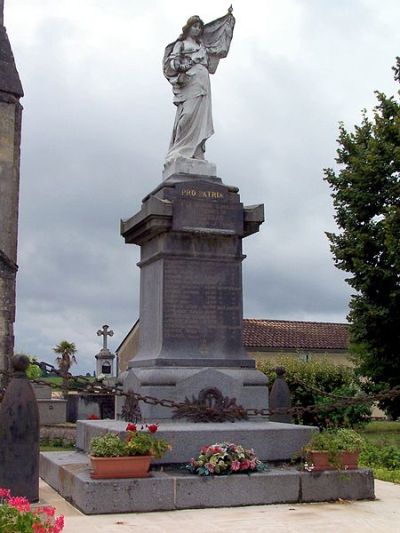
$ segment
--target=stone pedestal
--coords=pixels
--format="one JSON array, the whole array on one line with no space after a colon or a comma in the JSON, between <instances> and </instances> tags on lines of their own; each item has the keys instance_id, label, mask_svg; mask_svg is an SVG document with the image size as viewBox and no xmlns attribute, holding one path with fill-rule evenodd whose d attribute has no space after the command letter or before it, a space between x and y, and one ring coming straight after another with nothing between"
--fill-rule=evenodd
<instances>
[{"instance_id":1,"label":"stone pedestal","mask_svg":"<svg viewBox=\"0 0 400 533\"><path fill-rule=\"evenodd\" d=\"M138 354L129 363L129 371L124 384L125 390L132 389L137 393L180 401L190 398L206 388L217 388L223 395L236 400L245 407L267 408L267 378L255 369L255 361L245 353L242 342L242 259L242 239L258 230L264 219L263 205L244 207L240 200L237 188L224 185L219 178L181 174L172 175L144 200L140 212L121 224L121 231L126 243L139 245L142 249L139 265L141 270L140 337ZM170 409L141 405L143 417L170 418Z\"/></svg>"}]
</instances>

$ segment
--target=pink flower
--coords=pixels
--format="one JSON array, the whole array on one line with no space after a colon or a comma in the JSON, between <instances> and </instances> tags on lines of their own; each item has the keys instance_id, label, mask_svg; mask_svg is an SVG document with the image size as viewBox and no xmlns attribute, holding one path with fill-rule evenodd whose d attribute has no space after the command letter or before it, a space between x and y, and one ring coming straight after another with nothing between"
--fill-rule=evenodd
<instances>
[{"instance_id":1,"label":"pink flower","mask_svg":"<svg viewBox=\"0 0 400 533\"><path fill-rule=\"evenodd\" d=\"M26 512L26 511L30 512L30 506L29 502L26 498L22 497L9 497L8 502L9 506L13 507L20 511Z\"/></svg>"},{"instance_id":2,"label":"pink flower","mask_svg":"<svg viewBox=\"0 0 400 533\"><path fill-rule=\"evenodd\" d=\"M255 458L250 461L250 468L251 470L255 470L257 466L257 461Z\"/></svg>"},{"instance_id":3,"label":"pink flower","mask_svg":"<svg viewBox=\"0 0 400 533\"><path fill-rule=\"evenodd\" d=\"M222 452L222 448L218 445L215 445L210 447L210 451L212 454L217 453L218 453Z\"/></svg>"},{"instance_id":4,"label":"pink flower","mask_svg":"<svg viewBox=\"0 0 400 533\"><path fill-rule=\"evenodd\" d=\"M55 507L45 506L43 507L39 507L34 510L35 513L39 514L43 514L49 517L54 517L55 513Z\"/></svg>"},{"instance_id":5,"label":"pink flower","mask_svg":"<svg viewBox=\"0 0 400 533\"><path fill-rule=\"evenodd\" d=\"M206 463L205 466L210 473L213 473L214 472L214 468L215 468L213 464L211 463Z\"/></svg>"},{"instance_id":6,"label":"pink flower","mask_svg":"<svg viewBox=\"0 0 400 533\"><path fill-rule=\"evenodd\" d=\"M10 490L5 488L0 488L0 498L4 498L6 499L10 498Z\"/></svg>"},{"instance_id":7,"label":"pink flower","mask_svg":"<svg viewBox=\"0 0 400 533\"><path fill-rule=\"evenodd\" d=\"M137 431L137 427L136 424L130 423L128 423L126 427L126 431L130 431L135 432Z\"/></svg>"},{"instance_id":8,"label":"pink flower","mask_svg":"<svg viewBox=\"0 0 400 533\"><path fill-rule=\"evenodd\" d=\"M46 533L46 529L45 528L42 524L37 523L33 523L35 524L32 524L32 531L35 533Z\"/></svg>"},{"instance_id":9,"label":"pink flower","mask_svg":"<svg viewBox=\"0 0 400 533\"><path fill-rule=\"evenodd\" d=\"M151 425L147 425L147 428L149 432L154 433L158 430L158 424L149 424Z\"/></svg>"},{"instance_id":10,"label":"pink flower","mask_svg":"<svg viewBox=\"0 0 400 533\"><path fill-rule=\"evenodd\" d=\"M247 459L242 459L240 466L240 470L248 470L250 467L251 462Z\"/></svg>"},{"instance_id":11,"label":"pink flower","mask_svg":"<svg viewBox=\"0 0 400 533\"><path fill-rule=\"evenodd\" d=\"M233 462L232 460L231 469L232 471L236 471L240 470L240 461L236 460L234 460Z\"/></svg>"},{"instance_id":12,"label":"pink flower","mask_svg":"<svg viewBox=\"0 0 400 533\"><path fill-rule=\"evenodd\" d=\"M64 527L64 517L65 516L61 515L56 519L53 529L53 533L60 533Z\"/></svg>"},{"instance_id":13,"label":"pink flower","mask_svg":"<svg viewBox=\"0 0 400 533\"><path fill-rule=\"evenodd\" d=\"M200 451L200 453L204 455L205 454L206 454L209 447L210 446L203 446Z\"/></svg>"}]
</instances>

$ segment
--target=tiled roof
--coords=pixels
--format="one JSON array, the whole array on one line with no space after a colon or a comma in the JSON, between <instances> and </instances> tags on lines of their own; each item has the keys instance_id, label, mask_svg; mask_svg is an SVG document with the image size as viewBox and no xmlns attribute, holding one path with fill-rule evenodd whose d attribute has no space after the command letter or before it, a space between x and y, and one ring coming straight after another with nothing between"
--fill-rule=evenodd
<instances>
[{"instance_id":1,"label":"tiled roof","mask_svg":"<svg viewBox=\"0 0 400 533\"><path fill-rule=\"evenodd\" d=\"M244 346L247 348L259 348L263 350L272 349L286 349L347 350L348 346L348 324L336 323L308 322L275 320L244 319L243 336Z\"/></svg>"}]
</instances>

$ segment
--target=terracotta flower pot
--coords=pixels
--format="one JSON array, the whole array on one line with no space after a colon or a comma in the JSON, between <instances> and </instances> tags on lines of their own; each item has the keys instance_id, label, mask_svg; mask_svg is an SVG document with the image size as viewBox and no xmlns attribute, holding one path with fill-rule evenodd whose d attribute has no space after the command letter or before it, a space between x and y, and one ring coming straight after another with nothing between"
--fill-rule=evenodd
<instances>
[{"instance_id":1,"label":"terracotta flower pot","mask_svg":"<svg viewBox=\"0 0 400 533\"><path fill-rule=\"evenodd\" d=\"M313 471L333 470L340 469L348 470L349 469L357 469L358 467L359 451L354 452L344 451L339 453L337 459L333 465L329 459L329 452L325 451L310 451L308 454L308 461L314 465Z\"/></svg>"},{"instance_id":2,"label":"terracotta flower pot","mask_svg":"<svg viewBox=\"0 0 400 533\"><path fill-rule=\"evenodd\" d=\"M112 457L100 457L90 456L91 463L93 470L90 475L94 479L128 478L140 478L149 477L150 473L149 472L150 464L153 457L150 455L146 456L134 456Z\"/></svg>"}]
</instances>

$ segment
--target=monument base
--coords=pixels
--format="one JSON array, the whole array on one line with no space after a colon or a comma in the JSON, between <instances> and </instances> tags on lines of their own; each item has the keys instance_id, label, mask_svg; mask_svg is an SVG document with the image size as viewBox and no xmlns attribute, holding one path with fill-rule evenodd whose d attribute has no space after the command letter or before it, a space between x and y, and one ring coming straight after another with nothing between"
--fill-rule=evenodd
<instances>
[{"instance_id":1,"label":"monument base","mask_svg":"<svg viewBox=\"0 0 400 533\"><path fill-rule=\"evenodd\" d=\"M180 464L190 462L191 458L198 456L201 447L218 442L231 442L242 445L246 448L253 448L258 458L263 461L290 461L294 455L299 453L303 447L310 439L313 433L319 430L315 427L266 421L262 419L232 422L190 423L186 421L162 421L156 435L165 438L171 445L171 450L161 459L155 460L153 464ZM76 448L89 453L90 442L93 437L109 432L125 434L127 422L115 420L79 420L77 424L77 433ZM158 419L152 419L147 422L154 422Z\"/></svg>"},{"instance_id":2,"label":"monument base","mask_svg":"<svg viewBox=\"0 0 400 533\"><path fill-rule=\"evenodd\" d=\"M316 473L301 472L289 466L271 467L268 472L211 477L207 479L188 473L182 468L152 471L150 477L138 479L111 479L97 480L91 479L88 456L77 452L41 452L40 475L45 481L65 498L85 514L121 513L203 508L211 508L284 503L297 503L345 500L374 499L374 479L371 471L366 469L347 471L333 471Z\"/></svg>"},{"instance_id":3,"label":"monument base","mask_svg":"<svg viewBox=\"0 0 400 533\"><path fill-rule=\"evenodd\" d=\"M216 177L216 165L206 160L195 159L191 158L179 157L165 163L163 174L164 181L174 174L185 174L200 177Z\"/></svg>"},{"instance_id":4,"label":"monument base","mask_svg":"<svg viewBox=\"0 0 400 533\"><path fill-rule=\"evenodd\" d=\"M235 400L236 404L248 408L264 409L268 407L268 398L267 377L261 372L253 368L229 368L233 360L226 360L227 367L178 367L171 365L171 367L130 367L124 379L124 392L131 390L144 396L151 396L160 399L166 399L181 403L187 399L191 401L199 399L200 394L207 398L207 390L211 393L213 407L218 408L218 404L215 400L215 391L222 398L229 398L229 400ZM174 413L171 409L160 405L153 405L140 402L141 417L146 420L160 420L171 419ZM245 360L242 362L255 364L253 360ZM184 362L193 364L193 360ZM134 359L131 364L135 363Z\"/></svg>"}]
</instances>

